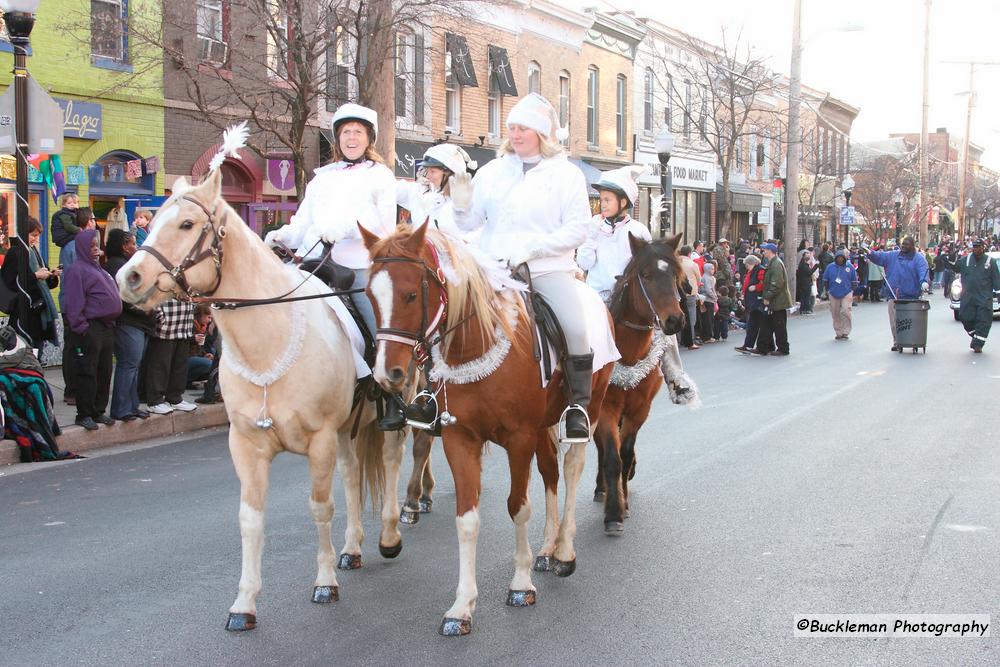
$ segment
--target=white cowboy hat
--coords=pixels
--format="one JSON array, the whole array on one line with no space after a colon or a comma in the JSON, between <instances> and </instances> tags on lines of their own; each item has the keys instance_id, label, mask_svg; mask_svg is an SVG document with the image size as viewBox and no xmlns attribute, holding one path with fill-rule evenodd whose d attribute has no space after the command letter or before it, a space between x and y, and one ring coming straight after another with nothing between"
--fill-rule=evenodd
<instances>
[{"instance_id":1,"label":"white cowboy hat","mask_svg":"<svg viewBox=\"0 0 1000 667\"><path fill-rule=\"evenodd\" d=\"M335 136L339 125L348 121L357 121L370 127L373 133L373 139L377 138L378 130L378 121L377 114L374 110L355 103L347 103L340 106L334 114L331 124L331 128Z\"/></svg>"}]
</instances>

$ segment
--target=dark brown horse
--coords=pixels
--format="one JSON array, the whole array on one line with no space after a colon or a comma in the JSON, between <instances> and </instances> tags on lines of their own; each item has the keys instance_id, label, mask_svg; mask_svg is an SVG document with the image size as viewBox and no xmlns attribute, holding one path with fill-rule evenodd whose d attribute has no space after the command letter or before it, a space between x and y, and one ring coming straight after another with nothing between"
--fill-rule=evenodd
<instances>
[{"instance_id":1,"label":"dark brown horse","mask_svg":"<svg viewBox=\"0 0 1000 667\"><path fill-rule=\"evenodd\" d=\"M680 305L680 281L684 275L676 255L676 248L680 235L648 243L629 234L633 256L611 295L610 308L615 325L615 340L622 358L616 365L603 403L594 437L599 457L595 501L605 500L605 532L610 535L622 535L628 508L628 482L635 473L635 443L638 432L648 416L652 402L664 382L659 368L663 351L662 336L675 334L683 325L683 310Z\"/></svg>"},{"instance_id":2,"label":"dark brown horse","mask_svg":"<svg viewBox=\"0 0 1000 667\"><path fill-rule=\"evenodd\" d=\"M446 635L464 635L471 631L471 620L478 595L475 571L476 546L480 524L481 462L485 442L496 442L507 451L511 482L506 508L515 525L515 571L506 601L514 607L535 604L536 590L531 581L532 560L527 531L531 510L528 489L533 456L542 475L546 494L545 539L535 569L549 569L564 577L575 570L575 504L577 487L585 459L586 444L571 444L565 456L566 494L564 515L560 524L557 505L558 453L553 431L565 407L565 395L557 378L543 389L531 347L529 321L519 296L509 291L496 292L487 275L465 247L422 225L414 229L401 226L392 236L381 240L361 229L373 261L368 291L375 307L380 332L374 376L389 392L401 390L417 358L431 352L434 363L433 384L443 408L458 420L443 429L443 447L454 478L456 490L456 523L459 545L459 581L455 602L446 612L439 632ZM609 363L594 374L590 417L595 423L613 366ZM441 261L445 256L458 280L447 280Z\"/></svg>"}]
</instances>

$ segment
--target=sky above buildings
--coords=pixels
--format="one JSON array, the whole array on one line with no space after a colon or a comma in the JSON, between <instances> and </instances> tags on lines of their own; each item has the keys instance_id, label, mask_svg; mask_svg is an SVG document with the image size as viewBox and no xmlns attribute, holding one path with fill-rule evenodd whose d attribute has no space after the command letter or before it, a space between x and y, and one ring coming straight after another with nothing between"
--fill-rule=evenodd
<instances>
[{"instance_id":1,"label":"sky above buildings","mask_svg":"<svg viewBox=\"0 0 1000 667\"><path fill-rule=\"evenodd\" d=\"M890 132L919 132L921 121L924 0L803 0L802 32L804 43L802 74L804 83L839 98L862 110L853 127L852 140L863 141L887 137ZM563 4L579 9L590 6L603 11L635 11L638 16L648 16L718 45L724 29L729 40L739 35L778 72L789 73L793 0L557 0ZM933 0L931 25L929 130L944 126L955 135L964 135L969 77L969 66L947 62L974 60L1000 62L1000 43L995 36L1000 22L1000 0ZM976 68L976 107L973 112L971 140L987 149L982 162L994 168L1000 167L1000 65ZM851 24L863 26L861 31L845 32L838 30Z\"/></svg>"}]
</instances>

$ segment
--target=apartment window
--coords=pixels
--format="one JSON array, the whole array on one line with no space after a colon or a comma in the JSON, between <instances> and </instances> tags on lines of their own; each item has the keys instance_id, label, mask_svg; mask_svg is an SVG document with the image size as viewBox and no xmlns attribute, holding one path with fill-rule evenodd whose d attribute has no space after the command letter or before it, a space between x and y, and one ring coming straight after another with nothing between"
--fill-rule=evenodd
<instances>
[{"instance_id":1,"label":"apartment window","mask_svg":"<svg viewBox=\"0 0 1000 667\"><path fill-rule=\"evenodd\" d=\"M758 165L756 160L758 147L757 138L755 135L751 135L749 139L749 177L751 180L756 179Z\"/></svg>"},{"instance_id":2,"label":"apartment window","mask_svg":"<svg viewBox=\"0 0 1000 667\"><path fill-rule=\"evenodd\" d=\"M127 63L127 0L91 0L91 53L94 58L106 59L116 63Z\"/></svg>"},{"instance_id":3,"label":"apartment window","mask_svg":"<svg viewBox=\"0 0 1000 667\"><path fill-rule=\"evenodd\" d=\"M734 148L735 154L735 167L738 172L742 173L744 168L743 163L743 141L741 136L736 140Z\"/></svg>"},{"instance_id":4,"label":"apartment window","mask_svg":"<svg viewBox=\"0 0 1000 667\"><path fill-rule=\"evenodd\" d=\"M228 15L228 6L224 6L223 0L197 0L196 13L197 33L199 52L199 61L221 66L226 62L227 52L228 31L226 26Z\"/></svg>"},{"instance_id":5,"label":"apartment window","mask_svg":"<svg viewBox=\"0 0 1000 667\"><path fill-rule=\"evenodd\" d=\"M627 148L627 82L626 77L622 75L618 75L616 89L617 94L616 113L616 144L619 151L625 151Z\"/></svg>"},{"instance_id":6,"label":"apartment window","mask_svg":"<svg viewBox=\"0 0 1000 667\"><path fill-rule=\"evenodd\" d=\"M706 129L708 113L708 91L707 87L701 87L701 101L699 119L699 136L703 141L707 139Z\"/></svg>"},{"instance_id":7,"label":"apartment window","mask_svg":"<svg viewBox=\"0 0 1000 667\"><path fill-rule=\"evenodd\" d=\"M288 16L286 11L280 7L275 0L270 0L269 5L273 30L267 30L267 53L268 73L273 77L285 79L289 76L289 49Z\"/></svg>"},{"instance_id":8,"label":"apartment window","mask_svg":"<svg viewBox=\"0 0 1000 667\"><path fill-rule=\"evenodd\" d=\"M690 81L685 81L685 98L684 107L683 130L684 137L687 141L691 139L692 85Z\"/></svg>"},{"instance_id":9,"label":"apartment window","mask_svg":"<svg viewBox=\"0 0 1000 667\"><path fill-rule=\"evenodd\" d=\"M541 70L540 66L537 62L533 61L528 64L528 91L529 93L541 94Z\"/></svg>"},{"instance_id":10,"label":"apartment window","mask_svg":"<svg viewBox=\"0 0 1000 667\"><path fill-rule=\"evenodd\" d=\"M653 105L653 84L654 80L652 68L646 68L644 76L644 91L643 124L644 130L648 133L652 133L653 129L653 120L654 116Z\"/></svg>"},{"instance_id":11,"label":"apartment window","mask_svg":"<svg viewBox=\"0 0 1000 667\"><path fill-rule=\"evenodd\" d=\"M668 75L667 93L665 112L665 124L668 131L673 131L673 119L674 113L673 96L674 94L672 76Z\"/></svg>"},{"instance_id":12,"label":"apartment window","mask_svg":"<svg viewBox=\"0 0 1000 667\"><path fill-rule=\"evenodd\" d=\"M570 126L570 76L569 72L564 70L560 72L559 81L559 105L558 109L560 126L568 130ZM563 143L568 146L569 144L569 137Z\"/></svg>"},{"instance_id":13,"label":"apartment window","mask_svg":"<svg viewBox=\"0 0 1000 667\"><path fill-rule=\"evenodd\" d=\"M334 111L343 104L349 101L349 70L347 58L348 47L347 42L349 37L343 27L339 25L331 29L331 41L326 54L326 111Z\"/></svg>"},{"instance_id":14,"label":"apartment window","mask_svg":"<svg viewBox=\"0 0 1000 667\"><path fill-rule=\"evenodd\" d=\"M461 116L461 90L456 77L452 69L452 55L451 51L446 51L445 58L445 97L446 129L456 134L460 134Z\"/></svg>"},{"instance_id":15,"label":"apartment window","mask_svg":"<svg viewBox=\"0 0 1000 667\"><path fill-rule=\"evenodd\" d=\"M599 115L598 111L599 97L599 72L596 67L590 66L588 74L587 113L587 141L589 146L594 146L598 145L599 136L598 125Z\"/></svg>"},{"instance_id":16,"label":"apartment window","mask_svg":"<svg viewBox=\"0 0 1000 667\"><path fill-rule=\"evenodd\" d=\"M417 48L417 36L410 32L401 30L396 33L394 74L395 78L395 104L397 117L413 121L417 110L416 97L416 92L418 88L422 89L422 75L418 78L418 58L422 66L422 37L419 52ZM419 106L422 112L423 102L421 98Z\"/></svg>"}]
</instances>

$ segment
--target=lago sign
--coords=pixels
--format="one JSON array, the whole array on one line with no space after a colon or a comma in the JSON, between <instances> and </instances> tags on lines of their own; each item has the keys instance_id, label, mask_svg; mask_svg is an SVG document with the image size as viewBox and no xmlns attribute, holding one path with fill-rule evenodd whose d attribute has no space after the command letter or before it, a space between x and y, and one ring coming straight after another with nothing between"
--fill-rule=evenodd
<instances>
[{"instance_id":1,"label":"lago sign","mask_svg":"<svg viewBox=\"0 0 1000 667\"><path fill-rule=\"evenodd\" d=\"M102 106L97 103L82 102L77 100L55 98L63 113L63 136L68 137L95 141L102 139Z\"/></svg>"}]
</instances>

